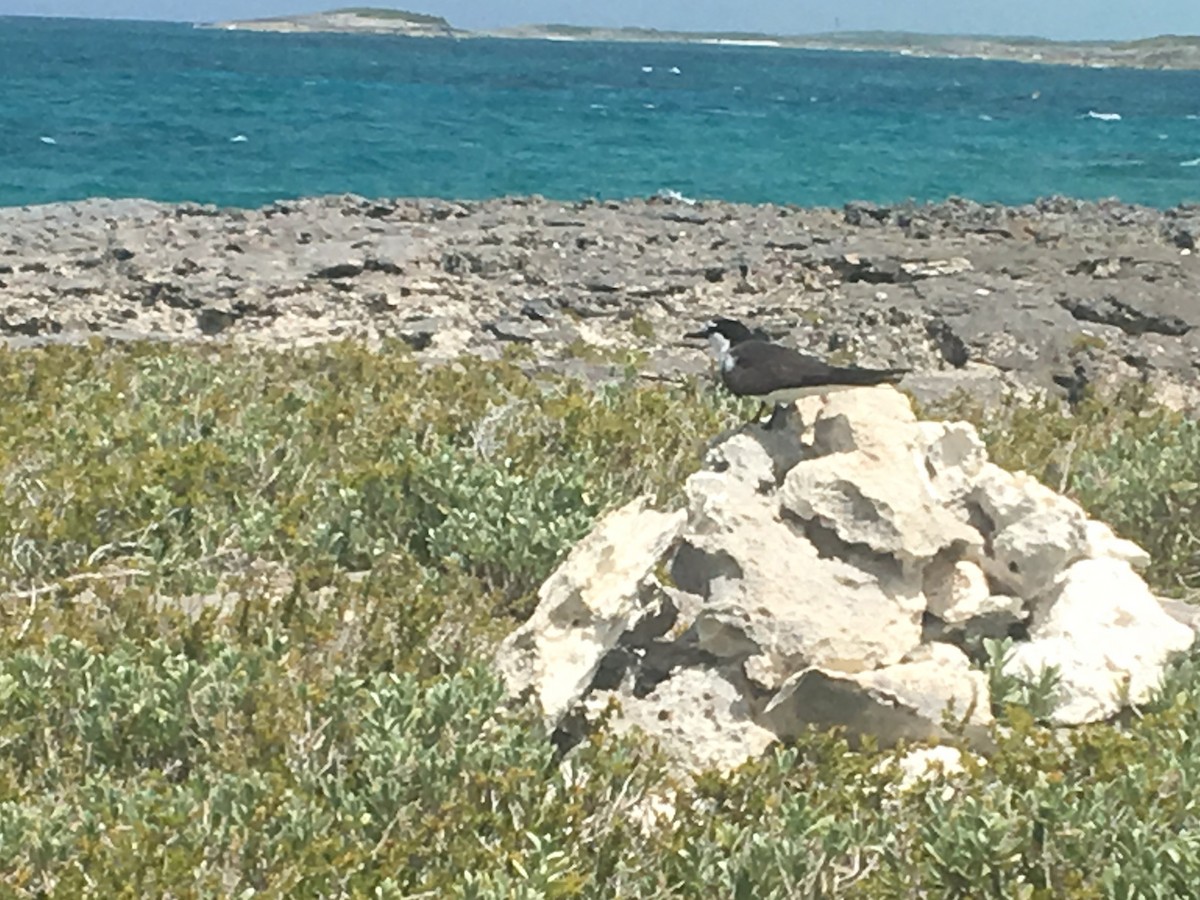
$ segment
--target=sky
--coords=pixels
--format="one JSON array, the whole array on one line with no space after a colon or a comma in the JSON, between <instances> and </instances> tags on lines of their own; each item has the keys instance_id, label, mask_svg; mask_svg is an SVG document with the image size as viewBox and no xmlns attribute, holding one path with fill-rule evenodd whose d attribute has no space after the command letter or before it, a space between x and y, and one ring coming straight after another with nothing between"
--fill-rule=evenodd
<instances>
[{"instance_id":1,"label":"sky","mask_svg":"<svg viewBox=\"0 0 1200 900\"><path fill-rule=\"evenodd\" d=\"M349 5L390 6L441 15L460 28L487 28L526 23L560 23L611 26L631 25L682 30L734 30L797 34L837 30L901 30L943 33L1034 35L1059 39L1122 39L1164 34L1200 34L1200 2L1193 0L1009 0L987 3L976 0L709 0L608 0L602 3L591 0L409 0L403 4L381 0L239 0L0 0L0 15L28 15L204 21L279 15Z\"/></svg>"}]
</instances>

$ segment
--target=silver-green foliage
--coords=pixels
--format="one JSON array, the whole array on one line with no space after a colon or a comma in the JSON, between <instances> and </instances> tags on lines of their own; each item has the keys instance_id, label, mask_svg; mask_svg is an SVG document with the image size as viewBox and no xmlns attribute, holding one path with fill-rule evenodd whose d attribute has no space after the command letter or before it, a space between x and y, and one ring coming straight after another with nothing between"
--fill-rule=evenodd
<instances>
[{"instance_id":1,"label":"silver-green foliage","mask_svg":"<svg viewBox=\"0 0 1200 900\"><path fill-rule=\"evenodd\" d=\"M992 683L1003 714L995 753L947 781L902 789L892 752L854 752L836 735L814 735L731 773L705 773L683 786L642 741L601 734L581 744L563 767L535 718L523 711L496 714L502 691L480 651L528 611L536 586L600 511L646 490L668 503L734 409L696 385L605 388L528 377L508 363L420 369L396 346L377 354L349 345L276 354L161 347L67 348L0 356L0 891L5 897L290 896L334 897L1069 898L1191 896L1200 864L1200 661L1190 658L1171 673L1159 700L1126 723L1055 734L1037 722L1055 687L1052 673L1032 686L1003 677L1004 644L990 645ZM1072 416L1027 405L980 422L995 458L1071 488L1090 510L1157 554L1150 574L1159 589L1195 584L1196 427L1163 409L1093 403Z\"/></svg>"}]
</instances>

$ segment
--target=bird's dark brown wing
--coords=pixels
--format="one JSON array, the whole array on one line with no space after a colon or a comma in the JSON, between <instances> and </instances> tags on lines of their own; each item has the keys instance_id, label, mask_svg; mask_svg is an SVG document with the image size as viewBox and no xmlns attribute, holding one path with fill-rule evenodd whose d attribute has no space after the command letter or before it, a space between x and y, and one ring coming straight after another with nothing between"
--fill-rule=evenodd
<instances>
[{"instance_id":1,"label":"bird's dark brown wing","mask_svg":"<svg viewBox=\"0 0 1200 900\"><path fill-rule=\"evenodd\" d=\"M874 370L857 367L832 366L819 359L781 345L760 341L746 341L736 345L731 353L737 364L721 372L724 383L733 394L744 396L762 396L776 390L834 385L872 385L898 381L907 371L903 369Z\"/></svg>"}]
</instances>

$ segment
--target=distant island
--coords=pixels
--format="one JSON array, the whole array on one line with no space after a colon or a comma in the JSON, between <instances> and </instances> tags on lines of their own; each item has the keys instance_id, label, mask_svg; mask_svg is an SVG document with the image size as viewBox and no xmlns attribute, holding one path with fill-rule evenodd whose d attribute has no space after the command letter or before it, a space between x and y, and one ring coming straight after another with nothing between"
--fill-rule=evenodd
<instances>
[{"instance_id":1,"label":"distant island","mask_svg":"<svg viewBox=\"0 0 1200 900\"><path fill-rule=\"evenodd\" d=\"M798 48L802 49L883 52L915 57L970 58L1095 67L1126 67L1156 69L1200 69L1200 36L1167 35L1131 41L1096 41L1066 42L1030 37L932 35L901 32L842 32L787 36L750 32L702 32L668 31L646 28L609 28L555 24L526 25L490 31L470 31L456 28L443 17L387 8L351 7L326 12L203 24L197 27L237 30L294 33L329 32L403 35L415 37L490 38L571 41L665 42Z\"/></svg>"}]
</instances>

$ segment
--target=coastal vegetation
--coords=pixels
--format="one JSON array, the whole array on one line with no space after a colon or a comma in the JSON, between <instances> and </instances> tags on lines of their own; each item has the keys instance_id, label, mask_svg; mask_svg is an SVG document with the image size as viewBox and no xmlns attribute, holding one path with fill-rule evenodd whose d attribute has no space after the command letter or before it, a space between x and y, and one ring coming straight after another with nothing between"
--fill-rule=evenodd
<instances>
[{"instance_id":1,"label":"coastal vegetation","mask_svg":"<svg viewBox=\"0 0 1200 900\"><path fill-rule=\"evenodd\" d=\"M432 26L450 27L448 21L443 17L435 15L388 8L370 7L349 7L333 10L330 14L352 15L363 18L390 20L396 20L412 24Z\"/></svg>"},{"instance_id":2,"label":"coastal vegetation","mask_svg":"<svg viewBox=\"0 0 1200 900\"><path fill-rule=\"evenodd\" d=\"M697 380L671 385L639 380L634 357L619 359L612 385L527 374L520 358L422 367L401 342L374 351L352 343L285 351L99 342L0 354L0 824L0 876L5 896L740 897L1188 897L1200 866L1196 785L1200 783L1200 657L1177 666L1156 702L1130 721L1057 734L1038 724L1036 697L998 696L997 753L946 784L902 787L893 752L851 752L841 736L818 733L731 774L703 773L690 788L678 784L652 746L600 733L576 748L566 767L528 714L493 715L502 694L488 664L490 647L533 609L536 587L601 512L645 491L672 505L708 439L750 411ZM1072 413L1050 400L985 410L966 397L932 413L975 420L997 462L1031 471L1152 552L1148 578L1161 593L1186 596L1200 588L1200 427L1134 388L1086 399Z\"/></svg>"},{"instance_id":3,"label":"coastal vegetation","mask_svg":"<svg viewBox=\"0 0 1200 900\"><path fill-rule=\"evenodd\" d=\"M855 31L785 35L738 30L700 31L665 30L638 26L608 27L556 23L518 25L506 28L475 32L453 28L443 17L388 8L350 7L319 13L220 23L215 27L242 29L313 31L388 31L415 36L494 37L516 39L564 39L589 41L765 44L792 48L882 52L931 57L965 57L1067 65L1179 69L1200 69L1200 36L1163 35L1130 41L1057 41L1034 36L954 35L883 31ZM347 16L360 21L347 24Z\"/></svg>"}]
</instances>

